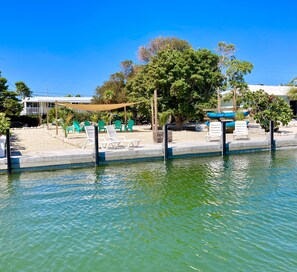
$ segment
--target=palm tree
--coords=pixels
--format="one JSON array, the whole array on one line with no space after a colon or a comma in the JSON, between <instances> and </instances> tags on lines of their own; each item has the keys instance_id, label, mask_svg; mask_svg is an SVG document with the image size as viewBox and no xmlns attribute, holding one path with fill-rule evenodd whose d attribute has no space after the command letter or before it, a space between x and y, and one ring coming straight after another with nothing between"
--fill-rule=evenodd
<instances>
[{"instance_id":1,"label":"palm tree","mask_svg":"<svg viewBox=\"0 0 297 272\"><path fill-rule=\"evenodd\" d=\"M289 99L294 101L297 100L297 89L296 87L292 87L288 92L287 94L289 98Z\"/></svg>"}]
</instances>

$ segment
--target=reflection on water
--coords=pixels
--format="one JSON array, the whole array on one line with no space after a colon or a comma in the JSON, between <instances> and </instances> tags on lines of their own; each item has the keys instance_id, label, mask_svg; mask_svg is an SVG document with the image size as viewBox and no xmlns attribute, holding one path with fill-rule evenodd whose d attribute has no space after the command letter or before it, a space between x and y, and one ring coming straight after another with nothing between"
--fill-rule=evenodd
<instances>
[{"instance_id":1,"label":"reflection on water","mask_svg":"<svg viewBox=\"0 0 297 272\"><path fill-rule=\"evenodd\" d=\"M279 271L294 271L297 267L296 227L297 205L296 165L297 159L295 152L278 152L274 154L262 153L225 157L199 158L170 160L165 163L159 162L104 166L96 169L70 170L20 174L8 176L1 176L0 189L0 271L74 271L103 271Z\"/></svg>"}]
</instances>

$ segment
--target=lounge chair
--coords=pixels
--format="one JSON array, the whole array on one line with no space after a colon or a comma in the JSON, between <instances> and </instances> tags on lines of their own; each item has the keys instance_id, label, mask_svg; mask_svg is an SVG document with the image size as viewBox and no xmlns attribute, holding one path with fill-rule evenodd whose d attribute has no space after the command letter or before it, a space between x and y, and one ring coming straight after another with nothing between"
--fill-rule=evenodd
<instances>
[{"instance_id":1,"label":"lounge chair","mask_svg":"<svg viewBox=\"0 0 297 272\"><path fill-rule=\"evenodd\" d=\"M119 130L122 131L122 124L120 120L116 120L115 122L114 120L114 126L115 130Z\"/></svg>"},{"instance_id":2,"label":"lounge chair","mask_svg":"<svg viewBox=\"0 0 297 272\"><path fill-rule=\"evenodd\" d=\"M6 137L5 135L1 135L0 138L0 157L4 157L6 153Z\"/></svg>"},{"instance_id":3,"label":"lounge chair","mask_svg":"<svg viewBox=\"0 0 297 272\"><path fill-rule=\"evenodd\" d=\"M84 126L80 126L79 122L75 120L73 122L74 130L79 133L85 131Z\"/></svg>"},{"instance_id":4,"label":"lounge chair","mask_svg":"<svg viewBox=\"0 0 297 272\"><path fill-rule=\"evenodd\" d=\"M110 125L106 126L108 137L108 139L109 141L118 142L118 146L122 146L128 148L137 147L139 144L141 140L139 139L127 139L123 136L117 136L117 133L113 125Z\"/></svg>"},{"instance_id":5,"label":"lounge chair","mask_svg":"<svg viewBox=\"0 0 297 272\"><path fill-rule=\"evenodd\" d=\"M209 125L209 131L207 133L206 137L206 141L210 141L214 139L215 140L220 140L222 135L222 131L221 122L210 122Z\"/></svg>"},{"instance_id":6,"label":"lounge chair","mask_svg":"<svg viewBox=\"0 0 297 272\"><path fill-rule=\"evenodd\" d=\"M101 131L106 131L105 124L106 123L102 120L99 120L98 123L98 129L99 133Z\"/></svg>"},{"instance_id":7,"label":"lounge chair","mask_svg":"<svg viewBox=\"0 0 297 272\"><path fill-rule=\"evenodd\" d=\"M93 126L85 126L85 130L87 138L86 139L82 148L83 149L88 145L94 145L95 141L95 130ZM98 140L99 148L103 149L107 149L110 147L115 147L115 144L118 144L119 142L110 141L106 139L103 137L98 137Z\"/></svg>"},{"instance_id":8,"label":"lounge chair","mask_svg":"<svg viewBox=\"0 0 297 272\"><path fill-rule=\"evenodd\" d=\"M128 120L128 122L126 126L125 127L125 131L128 131L133 132L133 130L134 120Z\"/></svg>"},{"instance_id":9,"label":"lounge chair","mask_svg":"<svg viewBox=\"0 0 297 272\"><path fill-rule=\"evenodd\" d=\"M235 121L235 128L233 132L233 140L236 138L234 137L243 138L249 139L249 135L247 126L247 122L245 121Z\"/></svg>"}]
</instances>

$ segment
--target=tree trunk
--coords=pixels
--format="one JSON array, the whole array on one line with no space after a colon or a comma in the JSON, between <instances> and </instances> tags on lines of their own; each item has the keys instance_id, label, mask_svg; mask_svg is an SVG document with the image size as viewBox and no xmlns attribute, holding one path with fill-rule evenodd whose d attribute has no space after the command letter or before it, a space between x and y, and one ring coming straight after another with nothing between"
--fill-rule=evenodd
<instances>
[{"instance_id":1,"label":"tree trunk","mask_svg":"<svg viewBox=\"0 0 297 272\"><path fill-rule=\"evenodd\" d=\"M179 117L175 117L176 129L178 130L182 130L184 121L181 121L183 120Z\"/></svg>"},{"instance_id":2,"label":"tree trunk","mask_svg":"<svg viewBox=\"0 0 297 272\"><path fill-rule=\"evenodd\" d=\"M234 88L233 93L233 111L236 112L237 108L236 102L237 104L236 99L236 88Z\"/></svg>"}]
</instances>

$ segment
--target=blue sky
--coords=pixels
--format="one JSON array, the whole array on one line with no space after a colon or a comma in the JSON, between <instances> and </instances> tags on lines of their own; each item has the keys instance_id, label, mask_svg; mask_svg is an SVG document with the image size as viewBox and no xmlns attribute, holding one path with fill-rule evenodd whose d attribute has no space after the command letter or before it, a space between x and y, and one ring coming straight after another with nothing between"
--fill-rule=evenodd
<instances>
[{"instance_id":1,"label":"blue sky","mask_svg":"<svg viewBox=\"0 0 297 272\"><path fill-rule=\"evenodd\" d=\"M173 1L121 1L111 0L107 1L29 0L1 0L0 68L3 77L7 78L12 90L16 81L24 81L32 90L34 95L53 95L80 94L84 96L94 96L95 88L109 78L109 75L120 70L120 62L129 59L137 63L137 51L139 46L147 44L149 40L159 36L174 36L188 41L195 49L202 48L215 49L219 40L235 44L237 49L236 55L238 59L249 61L255 65L252 74L246 77L246 81L251 84L277 85L288 82L297 75L297 0L273 1L200 1L196 0Z\"/></svg>"}]
</instances>

